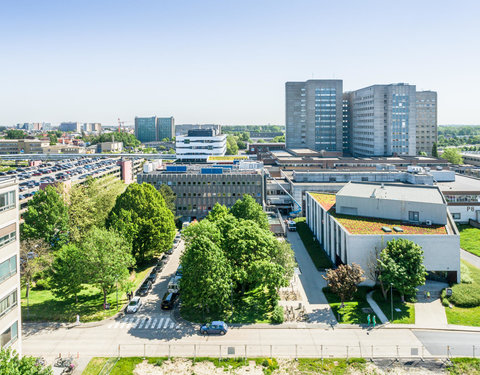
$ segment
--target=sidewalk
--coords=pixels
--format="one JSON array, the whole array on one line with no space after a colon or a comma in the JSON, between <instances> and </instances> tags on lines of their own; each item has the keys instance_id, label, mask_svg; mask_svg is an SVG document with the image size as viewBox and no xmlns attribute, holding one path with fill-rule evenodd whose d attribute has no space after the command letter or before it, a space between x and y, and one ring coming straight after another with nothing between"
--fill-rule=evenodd
<instances>
[{"instance_id":1,"label":"sidewalk","mask_svg":"<svg viewBox=\"0 0 480 375\"><path fill-rule=\"evenodd\" d=\"M475 267L480 268L480 257L477 256L462 249L461 250L461 259L464 260L469 263Z\"/></svg>"},{"instance_id":2,"label":"sidewalk","mask_svg":"<svg viewBox=\"0 0 480 375\"><path fill-rule=\"evenodd\" d=\"M367 301L372 309L379 319L381 323L385 323L389 322L388 318L385 315L376 302L373 300L372 296L374 292L375 291L372 291L367 294Z\"/></svg>"}]
</instances>

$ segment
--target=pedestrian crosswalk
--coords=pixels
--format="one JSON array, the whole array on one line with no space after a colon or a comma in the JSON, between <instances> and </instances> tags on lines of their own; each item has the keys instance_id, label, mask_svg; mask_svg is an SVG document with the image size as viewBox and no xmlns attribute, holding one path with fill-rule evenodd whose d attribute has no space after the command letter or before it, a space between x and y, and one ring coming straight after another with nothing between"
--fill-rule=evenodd
<instances>
[{"instance_id":1,"label":"pedestrian crosswalk","mask_svg":"<svg viewBox=\"0 0 480 375\"><path fill-rule=\"evenodd\" d=\"M160 317L156 318L152 317L125 317L125 318L115 321L109 324L106 328L113 329L143 329L158 330L173 329L175 326L175 322L169 317Z\"/></svg>"}]
</instances>

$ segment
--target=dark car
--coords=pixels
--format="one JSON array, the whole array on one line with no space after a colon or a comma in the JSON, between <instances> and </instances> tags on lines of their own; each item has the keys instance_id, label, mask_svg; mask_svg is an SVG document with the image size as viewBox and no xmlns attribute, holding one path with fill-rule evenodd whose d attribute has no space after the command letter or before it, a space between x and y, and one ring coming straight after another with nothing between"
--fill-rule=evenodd
<instances>
[{"instance_id":1,"label":"dark car","mask_svg":"<svg viewBox=\"0 0 480 375\"><path fill-rule=\"evenodd\" d=\"M151 282L146 282L138 289L136 294L139 296L144 296L148 295L149 292L151 288Z\"/></svg>"},{"instance_id":2,"label":"dark car","mask_svg":"<svg viewBox=\"0 0 480 375\"><path fill-rule=\"evenodd\" d=\"M163 297L161 304L161 308L165 310L172 309L178 296L178 293L165 293L165 295Z\"/></svg>"},{"instance_id":3,"label":"dark car","mask_svg":"<svg viewBox=\"0 0 480 375\"><path fill-rule=\"evenodd\" d=\"M149 276L148 275L147 280L151 282L152 284L156 281L157 275L157 274L154 269L153 269Z\"/></svg>"},{"instance_id":4,"label":"dark car","mask_svg":"<svg viewBox=\"0 0 480 375\"><path fill-rule=\"evenodd\" d=\"M165 252L168 256L169 255L173 254L173 250L174 250L172 246L170 249Z\"/></svg>"},{"instance_id":5,"label":"dark car","mask_svg":"<svg viewBox=\"0 0 480 375\"><path fill-rule=\"evenodd\" d=\"M200 329L200 333L204 335L209 334L216 334L225 335L228 330L228 327L226 323L222 321L213 321L213 322L206 324L202 325Z\"/></svg>"},{"instance_id":6,"label":"dark car","mask_svg":"<svg viewBox=\"0 0 480 375\"><path fill-rule=\"evenodd\" d=\"M176 271L175 276L183 276L183 268L181 264L180 264Z\"/></svg>"}]
</instances>

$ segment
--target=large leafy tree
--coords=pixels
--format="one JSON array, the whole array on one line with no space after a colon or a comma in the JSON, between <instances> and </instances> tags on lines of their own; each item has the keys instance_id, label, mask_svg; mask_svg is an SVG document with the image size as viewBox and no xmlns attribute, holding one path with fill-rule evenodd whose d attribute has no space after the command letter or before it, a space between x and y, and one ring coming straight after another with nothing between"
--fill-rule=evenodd
<instances>
[{"instance_id":1,"label":"large leafy tree","mask_svg":"<svg viewBox=\"0 0 480 375\"><path fill-rule=\"evenodd\" d=\"M206 219L212 222L215 222L228 215L228 209L225 205L221 205L221 204L217 202L207 216Z\"/></svg>"},{"instance_id":2,"label":"large leafy tree","mask_svg":"<svg viewBox=\"0 0 480 375\"><path fill-rule=\"evenodd\" d=\"M242 199L237 200L235 204L231 207L230 212L232 214L238 219L251 220L255 221L262 229L268 230L269 228L268 218L261 205L257 203L253 197L247 194L245 194Z\"/></svg>"},{"instance_id":3,"label":"large leafy tree","mask_svg":"<svg viewBox=\"0 0 480 375\"><path fill-rule=\"evenodd\" d=\"M176 207L175 203L176 199L176 195L170 187L171 186L165 185L167 184L162 184L159 189L159 191L163 198L168 209L170 209L174 214L176 211Z\"/></svg>"},{"instance_id":4,"label":"large leafy tree","mask_svg":"<svg viewBox=\"0 0 480 375\"><path fill-rule=\"evenodd\" d=\"M22 130L14 129L9 129L11 130L7 130L6 137L6 139L23 139L26 137L26 133Z\"/></svg>"},{"instance_id":5,"label":"large leafy tree","mask_svg":"<svg viewBox=\"0 0 480 375\"><path fill-rule=\"evenodd\" d=\"M120 233L131 243L134 257L140 263L147 259L168 249L172 244L176 232L173 213L168 209L162 196L152 185L144 183L140 185L135 183L129 185L125 192L118 196L117 200L106 221L107 227L116 229Z\"/></svg>"},{"instance_id":6,"label":"large leafy tree","mask_svg":"<svg viewBox=\"0 0 480 375\"><path fill-rule=\"evenodd\" d=\"M11 348L2 348L0 352L0 374L7 375L52 375L53 372L50 366L44 366L37 363L37 359L33 357L25 356L20 357L16 352L11 350Z\"/></svg>"},{"instance_id":7,"label":"large leafy tree","mask_svg":"<svg viewBox=\"0 0 480 375\"><path fill-rule=\"evenodd\" d=\"M235 136L231 135L229 135L227 136L226 155L237 155L239 149Z\"/></svg>"},{"instance_id":8,"label":"large leafy tree","mask_svg":"<svg viewBox=\"0 0 480 375\"><path fill-rule=\"evenodd\" d=\"M230 304L231 292L231 268L222 250L206 236L197 236L192 239L181 258L181 262L183 269L183 275L181 281L182 303L186 308L193 309L199 309L210 316L214 316L220 319L225 317L225 312Z\"/></svg>"},{"instance_id":9,"label":"large leafy tree","mask_svg":"<svg viewBox=\"0 0 480 375\"><path fill-rule=\"evenodd\" d=\"M72 243L68 243L56 252L51 271L52 274L51 283L53 293L59 298L66 299L74 297L76 302L78 302L78 294L83 290L83 284L90 281L87 277L89 270L87 263L85 259L83 249Z\"/></svg>"},{"instance_id":10,"label":"large leafy tree","mask_svg":"<svg viewBox=\"0 0 480 375\"><path fill-rule=\"evenodd\" d=\"M206 238L218 245L221 241L221 234L218 228L215 223L208 220L202 220L202 221L192 224L185 228L182 233L185 240L187 244L193 243L199 238Z\"/></svg>"},{"instance_id":11,"label":"large leafy tree","mask_svg":"<svg viewBox=\"0 0 480 375\"><path fill-rule=\"evenodd\" d=\"M438 147L436 142L434 142L432 148L432 156L437 158L439 157L438 152Z\"/></svg>"},{"instance_id":12,"label":"large leafy tree","mask_svg":"<svg viewBox=\"0 0 480 375\"><path fill-rule=\"evenodd\" d=\"M443 152L441 156L444 159L453 164L463 164L463 160L462 156L460 152L457 148L446 148Z\"/></svg>"},{"instance_id":13,"label":"large leafy tree","mask_svg":"<svg viewBox=\"0 0 480 375\"><path fill-rule=\"evenodd\" d=\"M351 299L357 290L358 284L365 280L364 276L364 272L358 264L352 263L352 265L347 264L345 265L340 265L337 269L327 269L326 276L322 276L327 282L332 292L338 295L341 301L341 308L343 308L344 302Z\"/></svg>"},{"instance_id":14,"label":"large leafy tree","mask_svg":"<svg viewBox=\"0 0 480 375\"><path fill-rule=\"evenodd\" d=\"M63 198L54 187L48 186L43 190L39 190L30 201L28 205L28 210L23 214L24 222L22 233L22 238L43 238L49 244L55 247L59 247L68 240L69 225L68 210Z\"/></svg>"},{"instance_id":15,"label":"large leafy tree","mask_svg":"<svg viewBox=\"0 0 480 375\"><path fill-rule=\"evenodd\" d=\"M409 240L400 238L401 239L393 239L387 243L386 248L381 251L378 261L380 275L379 278L384 296L386 299L386 292L391 284L401 295L403 301L405 295L414 295L418 286L425 284L426 276L426 269L423 263L423 250L419 245Z\"/></svg>"},{"instance_id":16,"label":"large leafy tree","mask_svg":"<svg viewBox=\"0 0 480 375\"><path fill-rule=\"evenodd\" d=\"M106 303L107 296L113 289L117 283L121 284L125 282L129 275L128 267L133 267L135 263L130 253L131 247L129 243L119 234L112 230L94 227L88 234L81 245L85 262L85 268L88 270L87 275L89 282L97 286L103 292L104 303Z\"/></svg>"}]
</instances>

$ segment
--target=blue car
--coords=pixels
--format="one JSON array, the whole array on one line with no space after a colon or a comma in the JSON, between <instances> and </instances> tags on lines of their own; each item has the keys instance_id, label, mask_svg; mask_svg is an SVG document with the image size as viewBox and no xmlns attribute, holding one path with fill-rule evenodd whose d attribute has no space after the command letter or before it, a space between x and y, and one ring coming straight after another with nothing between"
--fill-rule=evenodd
<instances>
[{"instance_id":1,"label":"blue car","mask_svg":"<svg viewBox=\"0 0 480 375\"><path fill-rule=\"evenodd\" d=\"M204 335L209 334L217 334L224 335L228 332L228 327L226 323L222 321L213 321L213 322L206 324L202 325L200 329L200 333Z\"/></svg>"}]
</instances>

